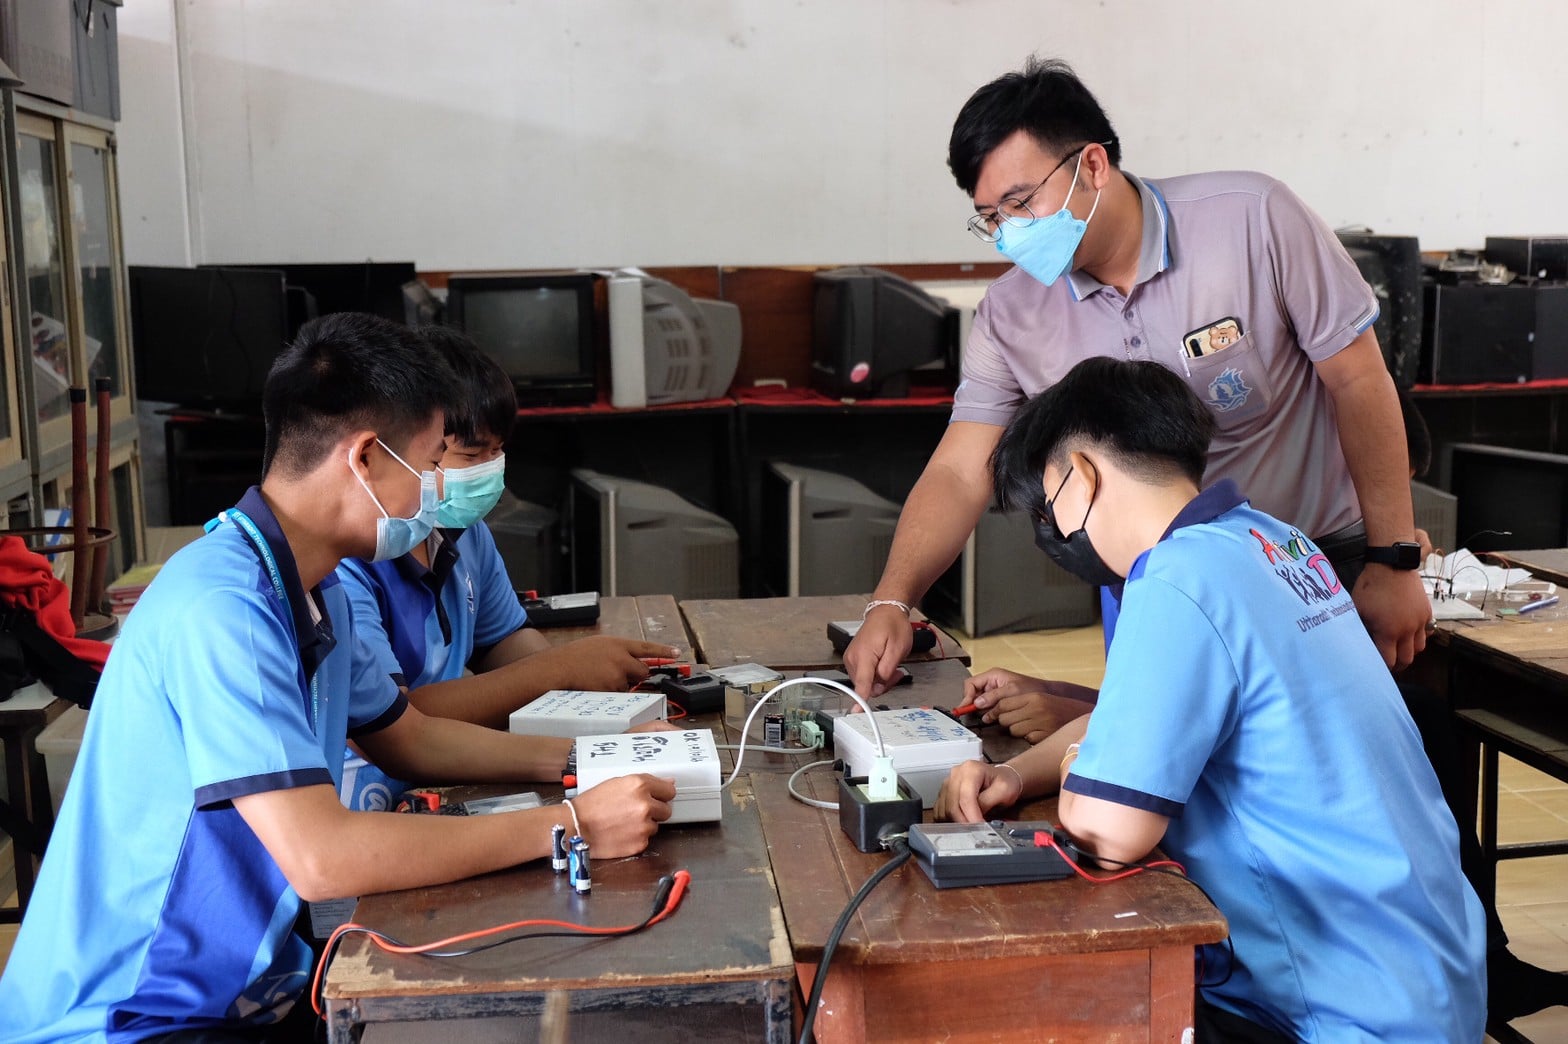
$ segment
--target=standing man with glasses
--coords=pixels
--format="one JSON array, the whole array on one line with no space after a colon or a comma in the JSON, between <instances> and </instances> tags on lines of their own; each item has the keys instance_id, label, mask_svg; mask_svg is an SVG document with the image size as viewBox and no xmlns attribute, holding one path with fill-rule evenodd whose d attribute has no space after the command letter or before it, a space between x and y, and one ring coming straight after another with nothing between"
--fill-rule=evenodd
<instances>
[{"instance_id":1,"label":"standing man with glasses","mask_svg":"<svg viewBox=\"0 0 1568 1044\"><path fill-rule=\"evenodd\" d=\"M1400 406L1371 325L1378 313L1375 297L1331 232L1286 186L1263 174L1226 171L1147 181L1120 170L1120 140L1094 97L1064 62L1031 59L1023 71L1002 76L974 93L956 119L949 146L949 166L976 209L968 228L1018 266L994 281L975 316L949 428L906 502L887 565L859 634L844 657L857 689L868 696L888 685L912 642L905 611L954 560L992 495L987 463L1003 429L1023 400L1051 386L1082 358L1103 355L1157 362L1177 372L1213 411L1218 425L1207 477L1233 479L1262 510L1297 521L1334 562L1386 663L1403 669L1423 647L1431 608L1421 587ZM1063 722L1083 712L1072 698L1059 711ZM1068 697L1086 694L1062 685Z\"/></svg>"},{"instance_id":2,"label":"standing man with glasses","mask_svg":"<svg viewBox=\"0 0 1568 1044\"><path fill-rule=\"evenodd\" d=\"M1371 327L1378 312L1374 295L1328 227L1283 184L1261 173L1217 172L1146 181L1122 170L1119 138L1095 98L1064 62L1035 60L981 88L963 106L950 137L948 166L975 206L968 228L1017 265L993 283L976 313L949 427L905 504L887 565L844 661L859 693L881 693L913 643L906 612L954 560L992 496L989 461L1005 427L1024 401L1053 386L1083 359L1098 356L1154 361L1176 372L1213 412L1216 425L1203 480L1232 480L1259 510L1292 521L1330 560L1386 664L1397 672L1425 646L1431 607L1419 581L1405 430L1397 394ZM997 669L970 679L964 696L1013 732L1036 742L1089 711L1098 693L1080 685L1035 679ZM1568 974L1547 972L1514 958L1494 906L1488 905L1490 1017L1495 1024L1568 1000ZM1448 710L1432 693L1401 687L1441 778L1452 757ZM1114 634L1121 587L1102 590L1107 645ZM1467 875L1479 866L1474 831L1459 831Z\"/></svg>"}]
</instances>

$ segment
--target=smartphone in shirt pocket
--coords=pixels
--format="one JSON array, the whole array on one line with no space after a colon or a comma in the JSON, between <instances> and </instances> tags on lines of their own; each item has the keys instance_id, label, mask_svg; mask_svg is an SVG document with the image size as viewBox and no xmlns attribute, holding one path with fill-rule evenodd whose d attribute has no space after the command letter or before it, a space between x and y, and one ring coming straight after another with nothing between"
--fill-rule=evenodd
<instances>
[{"instance_id":1,"label":"smartphone in shirt pocket","mask_svg":"<svg viewBox=\"0 0 1568 1044\"><path fill-rule=\"evenodd\" d=\"M1228 316L1190 331L1182 337L1183 350L1187 357L1197 359L1223 351L1238 342L1243 337L1243 330L1239 320L1233 316Z\"/></svg>"}]
</instances>

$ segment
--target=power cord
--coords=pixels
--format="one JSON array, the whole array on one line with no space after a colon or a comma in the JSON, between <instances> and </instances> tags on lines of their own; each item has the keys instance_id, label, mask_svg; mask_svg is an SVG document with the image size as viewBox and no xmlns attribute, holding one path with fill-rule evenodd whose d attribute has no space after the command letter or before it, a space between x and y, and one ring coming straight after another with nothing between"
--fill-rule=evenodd
<instances>
[{"instance_id":1,"label":"power cord","mask_svg":"<svg viewBox=\"0 0 1568 1044\"><path fill-rule=\"evenodd\" d=\"M838 811L839 803L826 801L806 796L795 788L798 780L804 773L813 768L837 765L837 761L830 759L826 759L809 763L797 769L790 777L787 783L787 788L790 794L798 800L810 806L833 811Z\"/></svg>"},{"instance_id":2,"label":"power cord","mask_svg":"<svg viewBox=\"0 0 1568 1044\"><path fill-rule=\"evenodd\" d=\"M892 858L868 878L842 911L827 938L804 1013L799 1044L807 1044L814 1039L813 1028L831 961L842 935L855 911L879 884L910 859L912 853L905 834L892 834L882 839L883 845L894 853Z\"/></svg>"},{"instance_id":3,"label":"power cord","mask_svg":"<svg viewBox=\"0 0 1568 1044\"><path fill-rule=\"evenodd\" d=\"M851 689L832 679L805 676L784 681L775 686L759 699L748 714L741 729L741 742L735 746L737 754L732 771L720 789L727 789L738 777L748 745L746 739L750 732L753 721L766 703L791 686L813 684L835 689L853 699L867 714L876 745L879 760L887 759L889 771L891 765L881 733L871 707ZM788 749L789 754L800 752ZM752 749L761 745L751 744Z\"/></svg>"},{"instance_id":4,"label":"power cord","mask_svg":"<svg viewBox=\"0 0 1568 1044\"><path fill-rule=\"evenodd\" d=\"M365 934L376 946L389 953L445 958L462 957L516 942L540 938L589 936L604 937L620 937L640 932L669 917L681 904L690 882L690 873L683 869L661 877L657 883L652 911L640 923L625 926L601 927L550 919L524 920L477 930L422 944L408 944L377 930L352 922L341 924L329 937L316 966L311 985L312 1006L318 1016L324 1016L324 999L320 991L325 969L335 954L343 938L350 934ZM499 934L533 927L546 927L558 929L510 936L480 945L454 950L447 947Z\"/></svg>"}]
</instances>

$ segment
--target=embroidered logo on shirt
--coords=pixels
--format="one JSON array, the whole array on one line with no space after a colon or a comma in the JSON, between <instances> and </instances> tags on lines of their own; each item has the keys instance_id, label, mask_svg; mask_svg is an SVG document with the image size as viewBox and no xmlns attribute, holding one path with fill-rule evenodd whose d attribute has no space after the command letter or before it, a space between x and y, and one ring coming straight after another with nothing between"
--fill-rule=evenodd
<instances>
[{"instance_id":1,"label":"embroidered logo on shirt","mask_svg":"<svg viewBox=\"0 0 1568 1044\"><path fill-rule=\"evenodd\" d=\"M1208 384L1209 402L1217 412L1228 412L1244 405L1253 390L1246 382L1240 370L1234 367L1229 367Z\"/></svg>"},{"instance_id":2,"label":"embroidered logo on shirt","mask_svg":"<svg viewBox=\"0 0 1568 1044\"><path fill-rule=\"evenodd\" d=\"M472 575L465 575L466 595L467 610L471 616L476 615L476 599Z\"/></svg>"}]
</instances>

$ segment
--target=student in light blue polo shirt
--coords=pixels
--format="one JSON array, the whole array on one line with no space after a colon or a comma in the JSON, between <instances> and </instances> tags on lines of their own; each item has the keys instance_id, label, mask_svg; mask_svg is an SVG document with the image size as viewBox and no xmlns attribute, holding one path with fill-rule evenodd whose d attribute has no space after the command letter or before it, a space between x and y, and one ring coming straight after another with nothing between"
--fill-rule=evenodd
<instances>
[{"instance_id":1,"label":"student in light blue polo shirt","mask_svg":"<svg viewBox=\"0 0 1568 1044\"><path fill-rule=\"evenodd\" d=\"M387 767L421 778L515 780L559 778L570 742L511 735L427 716L410 706L374 661L358 652L354 621L333 571L343 556L394 556L427 531L436 509L435 468L443 453L443 411L453 380L445 363L408 330L371 316L336 314L308 323L274 366L264 392L267 444L263 482L166 564L130 616L108 660L48 855L0 984L0 1041L291 1041L310 1038L309 949L294 929L304 902L433 884L506 867L546 854L553 824L574 825L562 806L475 818L360 814L345 810L336 794L347 736ZM642 775L594 788L576 799L576 813L598 856L630 855L643 850L675 793L669 782Z\"/></svg>"},{"instance_id":2,"label":"student in light blue polo shirt","mask_svg":"<svg viewBox=\"0 0 1568 1044\"><path fill-rule=\"evenodd\" d=\"M938 815L974 822L1017 800L1061 791L1060 823L1083 850L1114 865L1143 860L1158 844L1209 893L1230 924L1234 955L1209 947L1199 1004L1198 1040L1479 1041L1486 1017L1485 927L1480 903L1460 872L1456 826L1395 684L1327 558L1297 529L1250 507L1229 480L1198 491L1214 421L1181 378L1155 363L1096 358L1077 364L1058 384L1023 406L1002 436L991 466L1000 498L1035 515L1039 546L1066 569L1094 584L1126 577L1119 626L1095 709L1004 765L969 762L953 770L938 803Z\"/></svg>"},{"instance_id":3,"label":"student in light blue polo shirt","mask_svg":"<svg viewBox=\"0 0 1568 1044\"><path fill-rule=\"evenodd\" d=\"M390 561L345 560L338 569L368 649L423 712L506 729L509 713L552 688L621 692L647 678L649 671L640 657L672 657L680 650L658 643L600 635L552 647L527 622L490 530L482 520L504 491L505 444L516 418L515 392L504 371L462 334L440 326L418 331L456 372L457 389L447 415L447 449L441 461L443 491L436 531L407 554Z\"/></svg>"}]
</instances>

